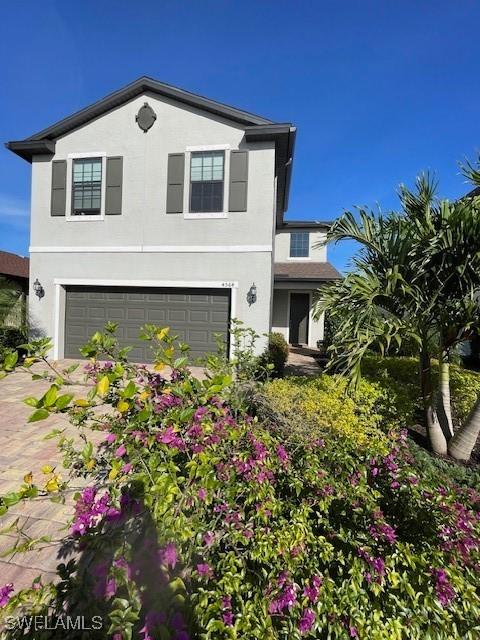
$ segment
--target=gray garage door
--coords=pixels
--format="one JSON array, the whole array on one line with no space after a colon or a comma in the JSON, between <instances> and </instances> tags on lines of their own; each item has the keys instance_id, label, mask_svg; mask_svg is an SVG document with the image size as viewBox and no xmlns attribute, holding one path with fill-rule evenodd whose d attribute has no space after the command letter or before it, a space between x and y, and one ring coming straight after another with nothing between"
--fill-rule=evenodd
<instances>
[{"instance_id":1,"label":"gray garage door","mask_svg":"<svg viewBox=\"0 0 480 640\"><path fill-rule=\"evenodd\" d=\"M80 358L79 350L94 332L102 331L107 321L118 323L117 335L122 346L133 346L129 358L137 362L148 362L152 360L152 353L149 342L139 339L140 329L146 323L170 327L171 332L190 345L192 359L216 350L215 334L222 333L227 341L230 304L230 290L212 289L173 289L98 287L68 287L66 293L65 334L65 357Z\"/></svg>"}]
</instances>

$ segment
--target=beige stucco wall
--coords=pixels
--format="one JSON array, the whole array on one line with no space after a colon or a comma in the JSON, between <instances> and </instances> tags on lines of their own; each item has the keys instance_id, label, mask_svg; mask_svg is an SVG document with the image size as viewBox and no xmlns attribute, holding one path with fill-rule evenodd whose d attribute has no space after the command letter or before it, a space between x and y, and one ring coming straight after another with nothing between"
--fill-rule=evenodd
<instances>
[{"instance_id":1,"label":"beige stucco wall","mask_svg":"<svg viewBox=\"0 0 480 640\"><path fill-rule=\"evenodd\" d=\"M326 235L324 231L312 229L292 229L277 231L275 238L275 262L287 262L291 260L302 261L309 260L315 262L325 262L327 258L326 246L318 248L314 248L316 244L325 240ZM310 248L310 254L309 258L290 258L290 236L292 231L305 232L309 232Z\"/></svg>"},{"instance_id":2,"label":"beige stucco wall","mask_svg":"<svg viewBox=\"0 0 480 640\"><path fill-rule=\"evenodd\" d=\"M45 289L45 295L40 301L31 293L31 314L37 329L50 336L57 334L60 357L63 345L62 288L56 288L54 280L81 279L90 281L112 280L124 285L131 281L192 283L197 282L236 283L236 315L260 334L267 333L270 327L272 267L272 240L274 232L274 171L275 151L273 142L245 144L243 130L219 118L147 93L57 140L54 159L67 159L67 195L71 187L71 154L123 156L123 198L122 215L91 218L50 217L51 160L36 156L32 164L31 284L37 277ZM186 152L185 211L188 213L189 147L224 146L226 155L224 200L226 217L221 219L187 219L184 214L166 214L166 182L168 153ZM240 148L249 149L248 207L246 212L227 213L229 165L229 150ZM146 100L157 114L157 120L147 134L135 124L135 115ZM254 281L258 291L257 302L249 307L246 299L247 290ZM258 346L259 351L265 342L263 337Z\"/></svg>"}]
</instances>

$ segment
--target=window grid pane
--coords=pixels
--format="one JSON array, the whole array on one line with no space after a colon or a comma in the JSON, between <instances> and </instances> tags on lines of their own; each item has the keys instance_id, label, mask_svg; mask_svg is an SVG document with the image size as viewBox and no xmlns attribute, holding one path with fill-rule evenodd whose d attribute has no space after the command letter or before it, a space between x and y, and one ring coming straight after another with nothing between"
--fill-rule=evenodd
<instances>
[{"instance_id":1,"label":"window grid pane","mask_svg":"<svg viewBox=\"0 0 480 640\"><path fill-rule=\"evenodd\" d=\"M101 206L102 158L86 158L73 161L72 184L72 215L100 215Z\"/></svg>"},{"instance_id":2,"label":"window grid pane","mask_svg":"<svg viewBox=\"0 0 480 640\"><path fill-rule=\"evenodd\" d=\"M290 257L309 257L309 232L299 232L297 233L292 233L290 239Z\"/></svg>"},{"instance_id":3,"label":"window grid pane","mask_svg":"<svg viewBox=\"0 0 480 640\"><path fill-rule=\"evenodd\" d=\"M190 197L190 212L219 212L223 211L224 158L224 151L213 151L211 152L196 152L191 154L190 177L191 182Z\"/></svg>"}]
</instances>

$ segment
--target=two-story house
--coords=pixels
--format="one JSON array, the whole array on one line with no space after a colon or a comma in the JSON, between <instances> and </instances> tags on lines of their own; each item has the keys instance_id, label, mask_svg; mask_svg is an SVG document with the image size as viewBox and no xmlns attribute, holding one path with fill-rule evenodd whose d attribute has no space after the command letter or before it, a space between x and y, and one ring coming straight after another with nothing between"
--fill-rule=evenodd
<instances>
[{"instance_id":1,"label":"two-story house","mask_svg":"<svg viewBox=\"0 0 480 640\"><path fill-rule=\"evenodd\" d=\"M326 250L312 247L324 235L329 223L283 221L287 209L296 130L290 123L278 123L144 77L25 140L6 143L9 149L32 164L30 274L30 314L36 326L55 340L54 358L79 357L79 347L109 320L117 322L120 342L134 346L130 357L141 362L150 360L149 346L138 338L141 326L147 323L171 327L171 331L191 345L193 357L215 349L215 334L220 333L228 340L229 319L237 318L262 335L273 329L283 332L289 341L314 346L322 337L322 324L311 321L312 294L320 281L339 277L326 260Z\"/></svg>"}]
</instances>

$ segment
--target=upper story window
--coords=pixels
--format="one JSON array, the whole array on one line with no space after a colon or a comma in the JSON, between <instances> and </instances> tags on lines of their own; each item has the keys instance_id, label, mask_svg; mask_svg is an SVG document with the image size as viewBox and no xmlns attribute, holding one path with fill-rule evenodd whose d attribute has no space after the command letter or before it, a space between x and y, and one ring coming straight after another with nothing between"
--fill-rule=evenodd
<instances>
[{"instance_id":1,"label":"upper story window","mask_svg":"<svg viewBox=\"0 0 480 640\"><path fill-rule=\"evenodd\" d=\"M72 215L100 215L101 210L102 170L102 158L83 158L73 160L72 167Z\"/></svg>"},{"instance_id":2,"label":"upper story window","mask_svg":"<svg viewBox=\"0 0 480 640\"><path fill-rule=\"evenodd\" d=\"M290 257L295 258L302 258L309 257L309 232L295 232L290 234Z\"/></svg>"},{"instance_id":3,"label":"upper story window","mask_svg":"<svg viewBox=\"0 0 480 640\"><path fill-rule=\"evenodd\" d=\"M190 182L190 212L194 213L199 212L223 212L224 185L224 162L225 156L224 151L202 151L202 152L191 152Z\"/></svg>"}]
</instances>

